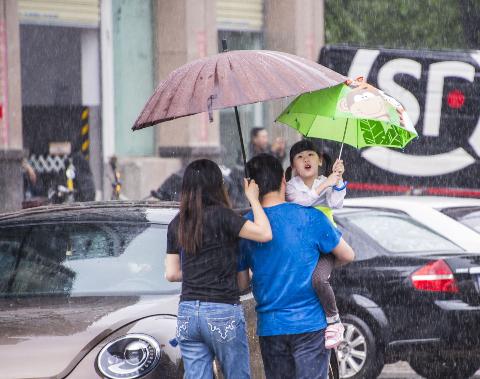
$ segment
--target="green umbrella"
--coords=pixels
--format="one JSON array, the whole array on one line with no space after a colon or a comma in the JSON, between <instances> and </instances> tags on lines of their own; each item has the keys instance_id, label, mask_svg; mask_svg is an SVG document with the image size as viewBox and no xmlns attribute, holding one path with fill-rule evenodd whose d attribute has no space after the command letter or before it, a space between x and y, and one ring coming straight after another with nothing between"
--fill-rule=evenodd
<instances>
[{"instance_id":1,"label":"green umbrella","mask_svg":"<svg viewBox=\"0 0 480 379\"><path fill-rule=\"evenodd\" d=\"M380 90L362 81L358 80L340 84L326 89L299 95L284 111L276 120L297 129L303 136L337 141L342 142L339 158L340 159L344 142L356 148L371 146L379 146L401 148L417 136L416 132L410 119L400 103Z\"/></svg>"}]
</instances>

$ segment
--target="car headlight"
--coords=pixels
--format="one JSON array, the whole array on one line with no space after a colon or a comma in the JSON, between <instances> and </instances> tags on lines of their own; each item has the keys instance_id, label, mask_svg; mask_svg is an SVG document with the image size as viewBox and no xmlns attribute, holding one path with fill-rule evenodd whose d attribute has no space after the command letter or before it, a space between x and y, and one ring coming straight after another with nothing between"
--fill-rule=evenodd
<instances>
[{"instance_id":1,"label":"car headlight","mask_svg":"<svg viewBox=\"0 0 480 379\"><path fill-rule=\"evenodd\" d=\"M159 345L155 339L147 335L141 334L129 334L118 338L106 345L100 352L97 359L98 367L102 374L108 378L115 379L132 379L141 377L151 371L158 363L160 356L160 349Z\"/></svg>"}]
</instances>

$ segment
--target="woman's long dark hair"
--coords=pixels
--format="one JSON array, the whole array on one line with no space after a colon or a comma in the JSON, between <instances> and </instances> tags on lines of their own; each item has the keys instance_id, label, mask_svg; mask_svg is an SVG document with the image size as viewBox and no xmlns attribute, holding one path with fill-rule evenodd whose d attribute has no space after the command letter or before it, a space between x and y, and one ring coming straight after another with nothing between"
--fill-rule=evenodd
<instances>
[{"instance_id":1,"label":"woman's long dark hair","mask_svg":"<svg viewBox=\"0 0 480 379\"><path fill-rule=\"evenodd\" d=\"M192 254L196 254L201 247L202 242L203 216L205 207L212 205L219 205L231 208L231 205L227 193L223 184L223 179L221 171L217 164L210 160L206 159L200 159L189 164L186 169L183 178L180 202L178 237L179 244L183 249L185 253Z\"/></svg>"}]
</instances>

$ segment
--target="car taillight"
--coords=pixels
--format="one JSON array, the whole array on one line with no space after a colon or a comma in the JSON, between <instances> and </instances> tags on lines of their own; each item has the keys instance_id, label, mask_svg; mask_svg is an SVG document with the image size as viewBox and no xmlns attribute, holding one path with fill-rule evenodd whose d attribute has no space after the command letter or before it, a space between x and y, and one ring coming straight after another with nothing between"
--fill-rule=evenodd
<instances>
[{"instance_id":1,"label":"car taillight","mask_svg":"<svg viewBox=\"0 0 480 379\"><path fill-rule=\"evenodd\" d=\"M448 265L442 260L438 260L436 261L430 262L420 268L411 275L412 284L416 289L425 291L440 292L457 293L459 292L457 284L454 278L453 273Z\"/></svg>"}]
</instances>

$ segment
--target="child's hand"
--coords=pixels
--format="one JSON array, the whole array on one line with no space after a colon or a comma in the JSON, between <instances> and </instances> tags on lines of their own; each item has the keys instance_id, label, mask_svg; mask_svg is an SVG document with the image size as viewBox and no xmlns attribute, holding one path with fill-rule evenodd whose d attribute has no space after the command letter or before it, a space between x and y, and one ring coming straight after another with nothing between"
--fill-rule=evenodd
<instances>
[{"instance_id":1,"label":"child's hand","mask_svg":"<svg viewBox=\"0 0 480 379\"><path fill-rule=\"evenodd\" d=\"M245 194L248 200L249 200L251 204L253 199L253 201L259 199L259 188L258 186L252 178L249 182L245 177L244 180L244 188Z\"/></svg>"},{"instance_id":2,"label":"child's hand","mask_svg":"<svg viewBox=\"0 0 480 379\"><path fill-rule=\"evenodd\" d=\"M340 179L341 179L340 175L336 172L333 172L333 173L329 175L325 182L328 186L333 186L337 185Z\"/></svg>"},{"instance_id":3,"label":"child's hand","mask_svg":"<svg viewBox=\"0 0 480 379\"><path fill-rule=\"evenodd\" d=\"M344 165L342 160L337 159L334 164L332 170L334 173L338 173L340 176L341 179L342 177L342 176L345 171Z\"/></svg>"}]
</instances>

